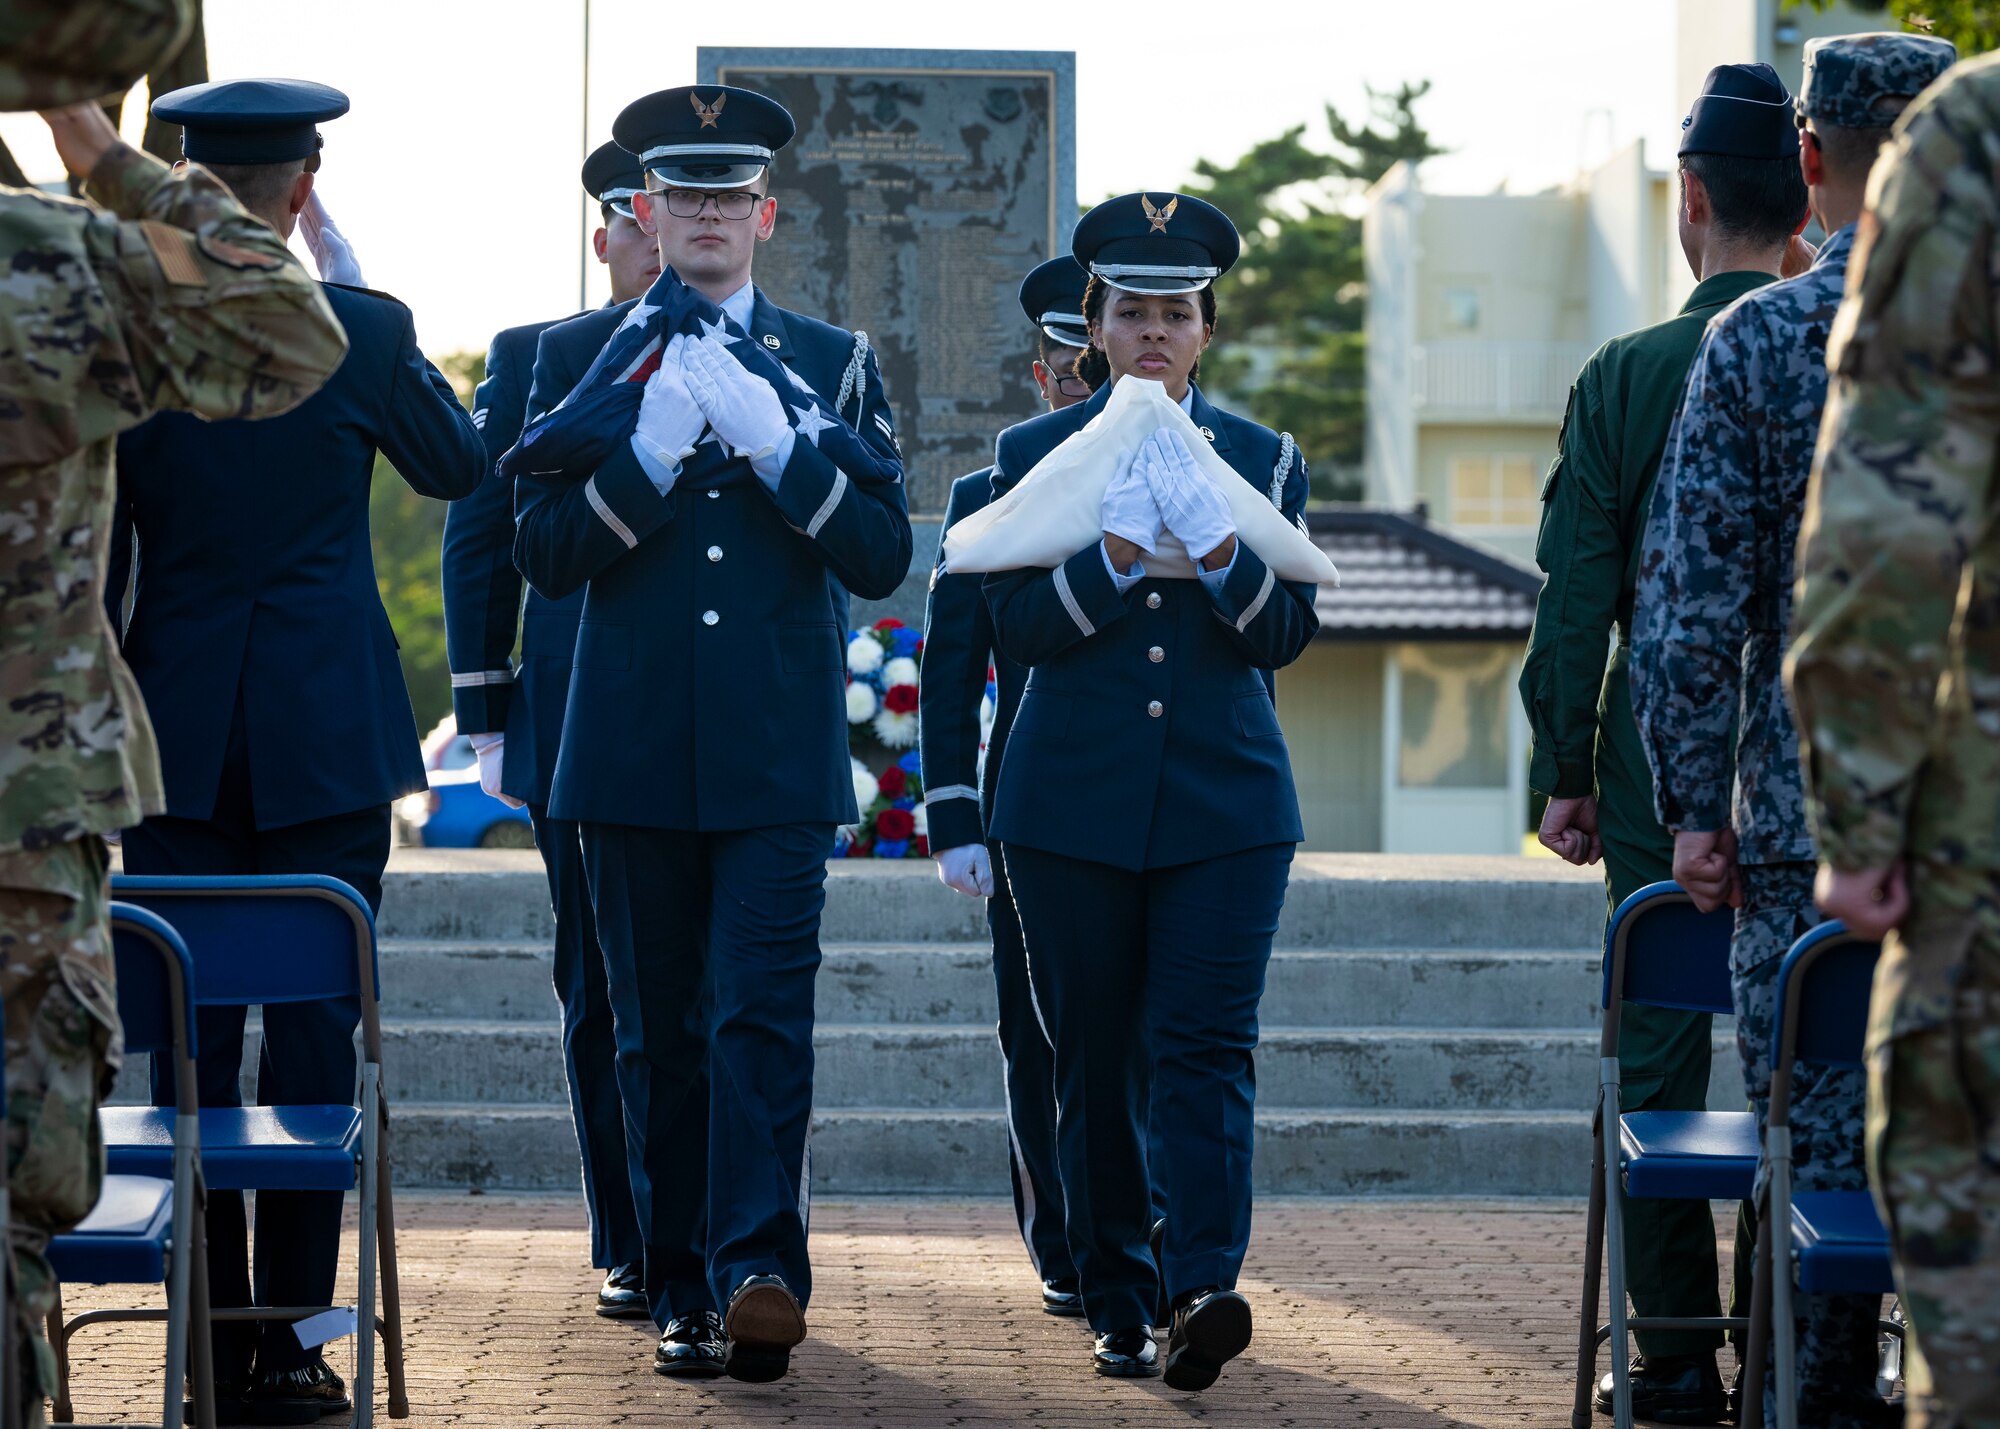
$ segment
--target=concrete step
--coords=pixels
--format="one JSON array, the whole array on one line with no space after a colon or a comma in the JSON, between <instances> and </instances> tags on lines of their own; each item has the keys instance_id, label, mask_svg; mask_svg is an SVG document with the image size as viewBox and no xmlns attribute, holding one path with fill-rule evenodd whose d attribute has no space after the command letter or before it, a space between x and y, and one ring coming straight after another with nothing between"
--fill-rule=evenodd
<instances>
[{"instance_id":1,"label":"concrete step","mask_svg":"<svg viewBox=\"0 0 2000 1429\"><path fill-rule=\"evenodd\" d=\"M1277 945L1289 948L1594 949L1601 936L1605 906L1600 876L1554 860L1507 857L1301 854L1295 862ZM486 942L545 941L551 934L547 887L538 856L531 851L399 850L390 865L378 933L385 939L460 939ZM943 887L928 860L861 861L831 863L822 938L832 943L976 942L985 937L983 905Z\"/></svg>"},{"instance_id":2,"label":"concrete step","mask_svg":"<svg viewBox=\"0 0 2000 1429\"><path fill-rule=\"evenodd\" d=\"M1255 1172L1256 1190L1264 1195L1580 1195L1590 1178L1589 1118L1581 1112L1480 1112L1434 1113L1301 1109L1259 1114ZM1008 1186L1005 1118L996 1111L819 1111L813 1120L812 1167L814 1190L829 1194L997 1194ZM538 1106L399 1104L392 1113L394 1172L397 1185L571 1191L579 1184L575 1143L566 1111Z\"/></svg>"},{"instance_id":3,"label":"concrete step","mask_svg":"<svg viewBox=\"0 0 2000 1429\"><path fill-rule=\"evenodd\" d=\"M1462 1025L1488 1027L1593 1027L1597 1024L1598 958L1596 952L1362 949L1333 951L1282 950L1272 956L1262 1008L1267 1021L1298 1026ZM998 1015L989 943L827 944L817 986L817 1019L822 1023L992 1023ZM544 1021L558 1015L552 984L552 953L547 943L415 940L384 943L381 952L385 1014L392 1017Z\"/></svg>"},{"instance_id":4,"label":"concrete step","mask_svg":"<svg viewBox=\"0 0 2000 1429\"><path fill-rule=\"evenodd\" d=\"M1328 1106L1438 1110L1568 1110L1590 1106L1595 1088L1597 1040L1594 1033L1540 1028L1499 1032L1458 1029L1308 1029L1266 1028L1256 1055L1259 1105L1266 1107ZM1001 1063L993 1029L983 1025L921 1026L826 1024L815 1030L815 1102L822 1108L880 1107L929 1110L999 1110L1003 1103ZM385 1080L399 1102L562 1104L567 1096L557 1028L552 1022L397 1021L385 1027ZM1714 1105L1734 1105L1741 1096L1732 1053L1721 1043L1716 1063Z\"/></svg>"}]
</instances>

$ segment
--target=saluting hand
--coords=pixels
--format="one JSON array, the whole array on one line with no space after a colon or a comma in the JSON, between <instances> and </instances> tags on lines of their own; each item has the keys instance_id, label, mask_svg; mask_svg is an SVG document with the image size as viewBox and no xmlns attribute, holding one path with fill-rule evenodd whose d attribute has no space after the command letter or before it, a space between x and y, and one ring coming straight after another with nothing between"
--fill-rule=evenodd
<instances>
[{"instance_id":1,"label":"saluting hand","mask_svg":"<svg viewBox=\"0 0 2000 1429\"><path fill-rule=\"evenodd\" d=\"M691 392L680 361L681 353L673 344L684 344L686 339L677 335L671 342L658 370L647 380L633 436L665 466L676 467L693 453L707 422Z\"/></svg>"},{"instance_id":2,"label":"saluting hand","mask_svg":"<svg viewBox=\"0 0 2000 1429\"><path fill-rule=\"evenodd\" d=\"M707 423L735 455L753 460L776 453L780 439L790 425L782 401L769 383L749 372L712 335L688 339L682 351L681 367L694 400Z\"/></svg>"},{"instance_id":3,"label":"saluting hand","mask_svg":"<svg viewBox=\"0 0 2000 1429\"><path fill-rule=\"evenodd\" d=\"M106 151L121 141L118 131L95 101L41 111L41 116L48 126L60 158L69 172L87 180Z\"/></svg>"},{"instance_id":4,"label":"saluting hand","mask_svg":"<svg viewBox=\"0 0 2000 1429\"><path fill-rule=\"evenodd\" d=\"M1167 528L1180 538L1191 557L1199 562L1232 541L1237 531L1228 504L1178 432L1162 426L1143 443L1133 465L1142 471Z\"/></svg>"},{"instance_id":5,"label":"saluting hand","mask_svg":"<svg viewBox=\"0 0 2000 1429\"><path fill-rule=\"evenodd\" d=\"M366 283L351 245L332 220L316 190L310 194L300 217L300 230L323 281L349 286L364 287Z\"/></svg>"}]
</instances>

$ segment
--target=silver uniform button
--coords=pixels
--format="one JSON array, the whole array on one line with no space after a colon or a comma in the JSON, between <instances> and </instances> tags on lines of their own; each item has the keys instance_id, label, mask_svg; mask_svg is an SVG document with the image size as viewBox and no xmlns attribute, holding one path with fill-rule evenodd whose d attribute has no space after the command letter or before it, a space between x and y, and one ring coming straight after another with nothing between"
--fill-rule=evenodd
<instances>
[{"instance_id":1,"label":"silver uniform button","mask_svg":"<svg viewBox=\"0 0 2000 1429\"><path fill-rule=\"evenodd\" d=\"M1145 601L1146 606L1150 609L1158 609L1162 603L1162 596L1156 591L1148 594Z\"/></svg>"},{"instance_id":2,"label":"silver uniform button","mask_svg":"<svg viewBox=\"0 0 2000 1429\"><path fill-rule=\"evenodd\" d=\"M718 488L710 488L707 492L708 499L719 499L722 493Z\"/></svg>"},{"instance_id":3,"label":"silver uniform button","mask_svg":"<svg viewBox=\"0 0 2000 1429\"><path fill-rule=\"evenodd\" d=\"M1147 710L1149 716L1156 718L1161 717L1164 712L1164 707L1162 702L1155 700L1148 703Z\"/></svg>"},{"instance_id":4,"label":"silver uniform button","mask_svg":"<svg viewBox=\"0 0 2000 1429\"><path fill-rule=\"evenodd\" d=\"M1155 645L1148 650L1148 657L1151 662L1156 663L1164 662L1165 654L1163 647Z\"/></svg>"},{"instance_id":5,"label":"silver uniform button","mask_svg":"<svg viewBox=\"0 0 2000 1429\"><path fill-rule=\"evenodd\" d=\"M701 618L704 624L711 627L718 624L720 618L718 612L712 609L704 612Z\"/></svg>"},{"instance_id":6,"label":"silver uniform button","mask_svg":"<svg viewBox=\"0 0 2000 1429\"><path fill-rule=\"evenodd\" d=\"M719 562L723 557L723 551L721 547L716 545L712 545L707 550L707 559L712 562Z\"/></svg>"}]
</instances>

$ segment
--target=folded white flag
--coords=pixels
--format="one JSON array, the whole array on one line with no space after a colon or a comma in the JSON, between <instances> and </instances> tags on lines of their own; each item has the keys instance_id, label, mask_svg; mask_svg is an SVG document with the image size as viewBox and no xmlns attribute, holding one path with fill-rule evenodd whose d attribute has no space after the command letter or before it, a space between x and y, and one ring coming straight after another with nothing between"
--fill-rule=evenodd
<instances>
[{"instance_id":1,"label":"folded white flag","mask_svg":"<svg viewBox=\"0 0 2000 1429\"><path fill-rule=\"evenodd\" d=\"M1257 554L1280 579L1338 585L1338 572L1326 553L1222 459L1160 382L1128 377L1118 381L1103 411L1047 455L1004 497L950 527L943 540L947 571L968 573L1055 567L1103 538L1103 498L1113 480L1128 470L1146 440L1162 428L1179 432L1197 462L1226 498L1239 540ZM1197 572L1181 541L1169 530L1142 561L1148 576L1192 580Z\"/></svg>"}]
</instances>

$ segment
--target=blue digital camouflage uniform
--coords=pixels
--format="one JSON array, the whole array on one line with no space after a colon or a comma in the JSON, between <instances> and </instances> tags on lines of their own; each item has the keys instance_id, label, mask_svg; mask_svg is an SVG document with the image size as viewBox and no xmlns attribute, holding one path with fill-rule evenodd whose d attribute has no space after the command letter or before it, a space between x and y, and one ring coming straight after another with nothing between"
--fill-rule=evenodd
<instances>
[{"instance_id":1,"label":"blue digital camouflage uniform","mask_svg":"<svg viewBox=\"0 0 2000 1429\"><path fill-rule=\"evenodd\" d=\"M1776 977L1783 956L1796 937L1821 919L1812 904L1813 846L1805 815L1797 742L1781 682L1781 662L1791 603L1794 555L1826 388L1825 344L1841 296L1853 234L1851 227L1831 235L1810 271L1750 293L1713 320L1695 360L1655 486L1637 586L1632 676L1633 707L1652 771L1658 815L1675 832L1735 829L1746 885L1730 951L1739 1055L1761 1131L1768 1105ZM1873 1393L1878 1296L1803 1297L1798 1348L1801 1423L1828 1427L1861 1422L1858 1395ZM1799 1189L1859 1189L1866 1185L1861 1133L1866 1084L1859 1070L1803 1066L1794 1081L1795 1186ZM1776 1413L1767 1375L1767 1416Z\"/></svg>"}]
</instances>

